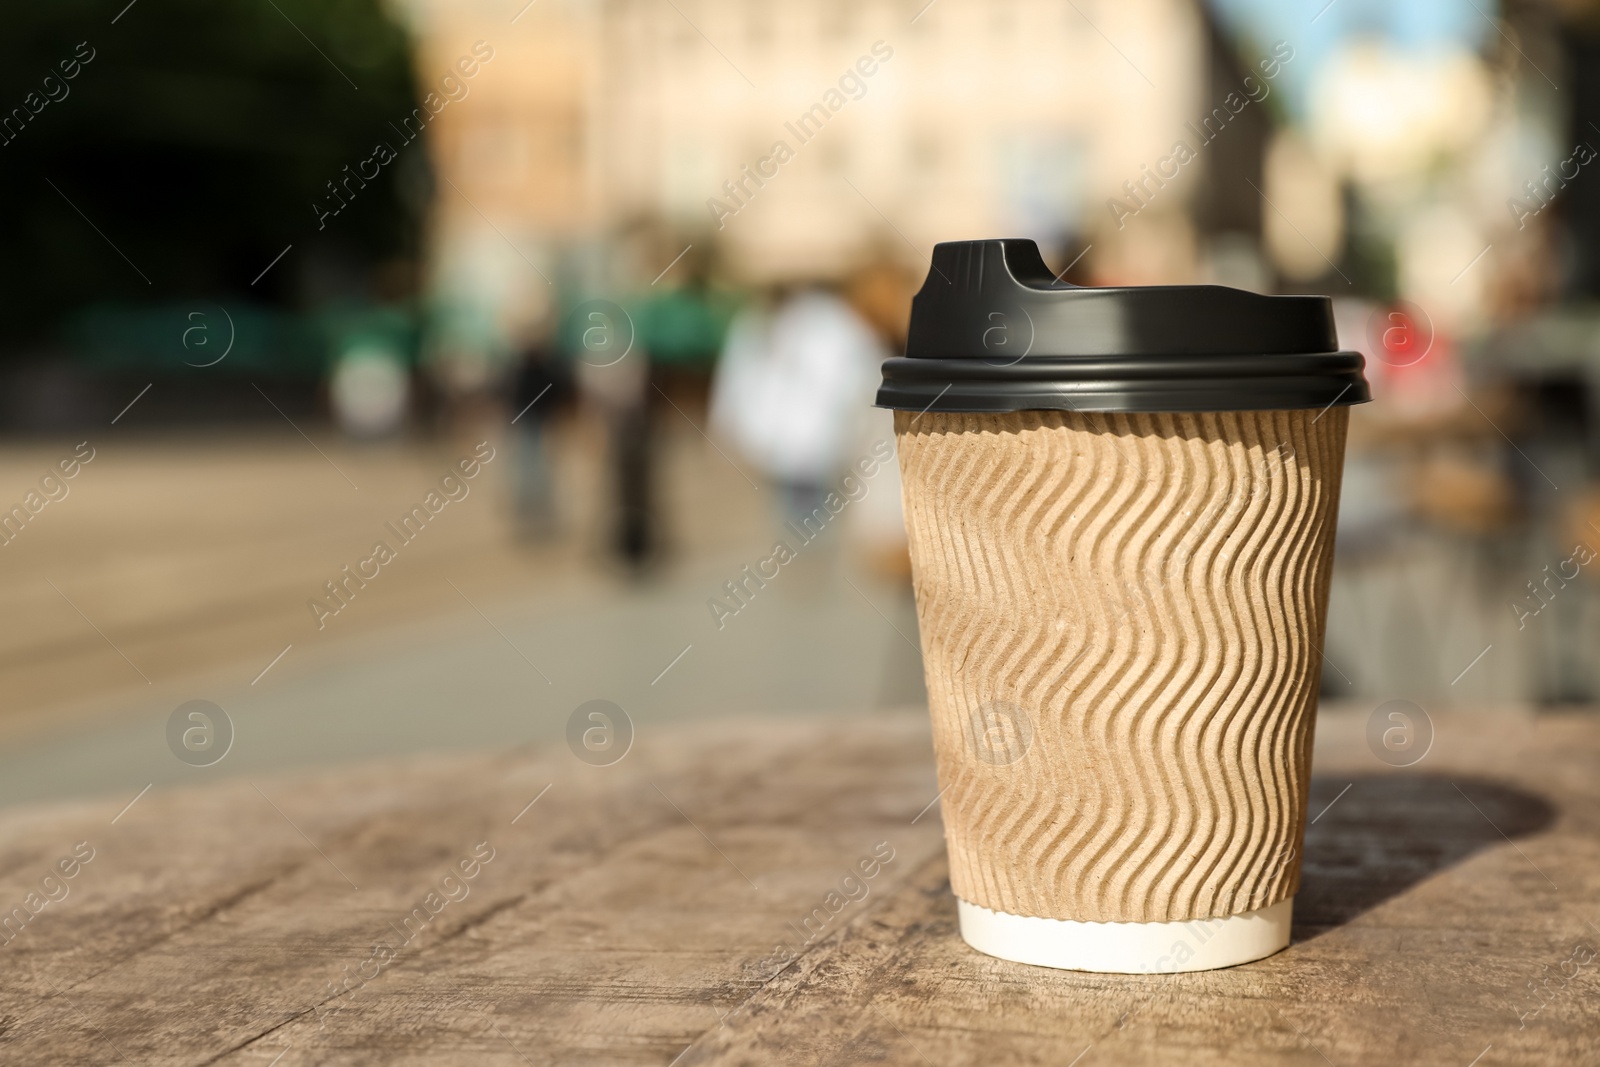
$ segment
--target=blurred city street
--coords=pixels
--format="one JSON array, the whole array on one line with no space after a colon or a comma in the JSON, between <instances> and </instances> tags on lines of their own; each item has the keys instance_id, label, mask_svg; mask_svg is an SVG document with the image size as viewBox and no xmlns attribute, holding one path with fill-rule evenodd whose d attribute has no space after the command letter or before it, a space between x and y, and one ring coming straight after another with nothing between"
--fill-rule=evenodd
<instances>
[{"instance_id":1,"label":"blurred city street","mask_svg":"<svg viewBox=\"0 0 1600 1067\"><path fill-rule=\"evenodd\" d=\"M0 116L0 186L21 209L0 220L11 309L0 343L0 638L0 804L391 752L557 738L585 700L615 701L641 730L686 716L876 710L924 700L904 527L887 413L871 409L883 360L904 351L910 304L939 241L1012 235L1037 241L1056 285L1207 285L1329 297L1341 348L1363 354L1374 402L1352 412L1321 682L1324 700L1470 711L1588 706L1600 697L1600 586L1589 563L1600 540L1600 185L1590 177L1600 116L1595 20L1561 5L1341 1L1302 12L1256 0L1141 0L1116 5L827 3L781 11L737 0L675 4L289 0L249 14L184 2L100 9L77 0L23 12L1 45L15 109ZM166 729L186 701L211 701L236 729L221 761L197 769Z\"/></svg>"},{"instance_id":2,"label":"blurred city street","mask_svg":"<svg viewBox=\"0 0 1600 1067\"><path fill-rule=\"evenodd\" d=\"M0 921L0 1059L6 1063L317 1064L1071 1063L1592 1063L1600 1001L1553 966L1594 961L1600 621L1600 0L821 0L790 6L759 0L56 0L10 6L0 43ZM1216 968L1198 984L1148 972Z\"/></svg>"},{"instance_id":3,"label":"blurred city street","mask_svg":"<svg viewBox=\"0 0 1600 1067\"><path fill-rule=\"evenodd\" d=\"M466 498L446 511L320 630L306 602L377 537L475 443L363 446L308 441L289 430L176 440L113 429L64 499L7 548L5 662L7 715L0 719L0 803L122 791L301 763L333 763L389 753L506 745L560 738L573 709L591 698L615 701L643 733L674 720L749 712L870 711L919 702L922 682L909 589L855 569L831 530L720 631L707 605L741 569L769 552L774 535L770 501L686 422L665 435L673 562L643 587L597 564L591 442L573 425L561 450L572 534L551 545L524 546L511 537L503 435L486 431L497 452ZM232 718L238 745L216 768L194 768L171 758L162 731L172 709L189 699L213 700ZM17 479L53 460L54 451L13 450L0 477Z\"/></svg>"}]
</instances>

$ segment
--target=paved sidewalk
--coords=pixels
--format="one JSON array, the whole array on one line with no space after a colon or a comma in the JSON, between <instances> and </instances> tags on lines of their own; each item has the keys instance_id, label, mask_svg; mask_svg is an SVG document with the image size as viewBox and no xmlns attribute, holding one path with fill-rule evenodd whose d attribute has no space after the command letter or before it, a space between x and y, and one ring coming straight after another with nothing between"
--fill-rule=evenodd
<instances>
[{"instance_id":1,"label":"paved sidewalk","mask_svg":"<svg viewBox=\"0 0 1600 1067\"><path fill-rule=\"evenodd\" d=\"M309 428L318 448L296 435L228 441L167 439L96 444L96 456L0 555L0 593L14 609L0 619L0 739L0 804L97 792L135 792L146 784L415 750L508 744L560 736L576 705L597 697L620 703L641 730L670 719L731 713L869 709L922 699L910 590L880 585L850 569L837 531L829 531L719 631L705 602L743 567L771 550L768 499L686 425L666 438L664 493L676 557L661 577L639 587L608 571L598 556L597 444L575 427L559 470L573 535L555 546L529 550L513 541L504 506L510 451L502 444L465 499L449 504L320 630L306 601L360 560L397 520L476 442L365 448L340 445ZM234 720L235 748L215 767L196 770L167 749L166 720L179 703L212 700ZM33 445L0 451L0 491L18 497L64 446Z\"/></svg>"}]
</instances>

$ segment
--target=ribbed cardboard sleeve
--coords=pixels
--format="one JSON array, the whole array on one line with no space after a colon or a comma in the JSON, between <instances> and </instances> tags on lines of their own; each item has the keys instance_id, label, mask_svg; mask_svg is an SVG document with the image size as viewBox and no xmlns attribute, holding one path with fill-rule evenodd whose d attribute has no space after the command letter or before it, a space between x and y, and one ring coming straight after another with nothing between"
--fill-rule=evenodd
<instances>
[{"instance_id":1,"label":"ribbed cardboard sleeve","mask_svg":"<svg viewBox=\"0 0 1600 1067\"><path fill-rule=\"evenodd\" d=\"M1348 408L1185 414L1108 414L1048 411L984 414L896 412L896 433L953 888L967 902L1015 915L1104 922L1158 922L1235 915L1292 897L1298 885L1313 728Z\"/></svg>"}]
</instances>

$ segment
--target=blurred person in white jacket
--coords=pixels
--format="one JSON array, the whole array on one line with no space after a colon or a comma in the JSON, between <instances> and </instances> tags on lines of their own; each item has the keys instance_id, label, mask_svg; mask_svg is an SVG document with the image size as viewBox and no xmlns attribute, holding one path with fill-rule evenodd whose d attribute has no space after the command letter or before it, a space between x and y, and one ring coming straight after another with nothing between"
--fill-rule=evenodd
<instances>
[{"instance_id":1,"label":"blurred person in white jacket","mask_svg":"<svg viewBox=\"0 0 1600 1067\"><path fill-rule=\"evenodd\" d=\"M847 302L822 288L808 287L753 302L738 314L730 327L712 387L711 424L780 490L785 518L796 520L811 515L844 471L861 439L864 414L873 402L885 351L876 334Z\"/></svg>"}]
</instances>

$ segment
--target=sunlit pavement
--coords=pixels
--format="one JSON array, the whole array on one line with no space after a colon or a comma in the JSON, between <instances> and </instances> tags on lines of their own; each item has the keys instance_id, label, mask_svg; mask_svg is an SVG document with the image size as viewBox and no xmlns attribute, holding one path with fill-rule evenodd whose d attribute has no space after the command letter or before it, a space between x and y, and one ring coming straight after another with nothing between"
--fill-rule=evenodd
<instances>
[{"instance_id":1,"label":"sunlit pavement","mask_svg":"<svg viewBox=\"0 0 1600 1067\"><path fill-rule=\"evenodd\" d=\"M510 450L502 440L466 498L451 503L320 628L307 602L358 560L399 520L476 442L357 448L284 436L222 444L165 439L100 445L65 499L51 503L0 555L0 589L13 609L1 624L9 687L0 724L0 805L93 793L130 796L145 787L315 762L333 763L418 750L509 745L561 738L576 707L592 698L614 701L631 719L637 745L670 721L726 714L872 710L922 701L910 589L859 572L837 529L830 529L719 627L706 601L771 548L773 523L767 498L687 426L669 431L663 446L663 490L673 555L659 577L638 585L608 570L594 546L600 536L597 443L577 427L567 436L560 471L569 535L558 545L528 548L512 538L505 505ZM168 718L189 699L221 707L235 735L225 756L209 767L192 767L169 749ZM29 444L0 455L0 485L19 495L59 447Z\"/></svg>"}]
</instances>

